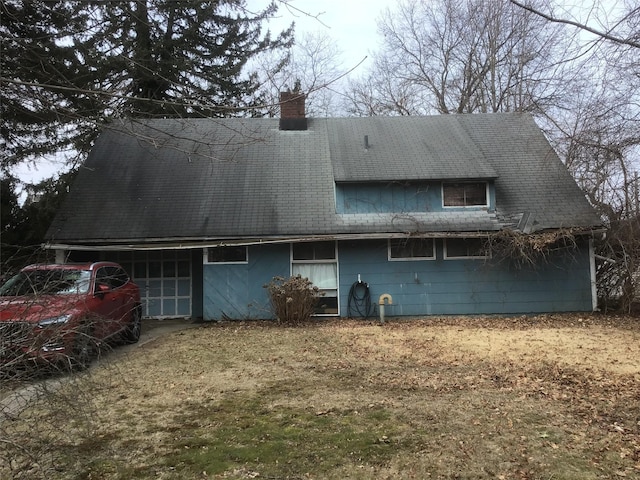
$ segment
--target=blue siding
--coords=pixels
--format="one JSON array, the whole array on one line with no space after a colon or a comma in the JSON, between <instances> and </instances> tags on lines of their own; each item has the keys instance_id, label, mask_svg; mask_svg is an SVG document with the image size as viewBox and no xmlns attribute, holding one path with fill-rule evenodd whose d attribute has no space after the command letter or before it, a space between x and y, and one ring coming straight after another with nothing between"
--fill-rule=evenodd
<instances>
[{"instance_id":1,"label":"blue siding","mask_svg":"<svg viewBox=\"0 0 640 480\"><path fill-rule=\"evenodd\" d=\"M443 211L442 192L442 182L425 182L395 183L336 183L336 213L343 214L385 213L404 212L430 212ZM493 211L495 204L495 188L493 182L489 182L489 210Z\"/></svg>"},{"instance_id":2,"label":"blue siding","mask_svg":"<svg viewBox=\"0 0 640 480\"><path fill-rule=\"evenodd\" d=\"M393 304L385 307L386 316L399 316L457 314L512 314L566 311L590 311L592 307L589 253L587 245L564 256L557 254L548 264L535 269L518 269L503 263L498 264L491 260L443 260L443 240L436 239L436 260L404 261L388 261L387 240L351 241L339 242L339 272L340 316L348 316L348 294L352 284L360 277L370 285L371 299L376 305L380 294L389 293L393 298ZM273 318L264 286L275 276L287 277L290 272L289 244L249 247L249 263L237 265L224 265L208 264L203 266L204 292L204 319L209 320L227 318Z\"/></svg>"},{"instance_id":3,"label":"blue siding","mask_svg":"<svg viewBox=\"0 0 640 480\"><path fill-rule=\"evenodd\" d=\"M249 248L247 264L207 264L203 266L204 302L204 320L218 320L226 317L236 319L250 319L272 318L267 293L263 287L275 276L287 277L290 273L290 251L288 243L283 245L255 246Z\"/></svg>"},{"instance_id":4,"label":"blue siding","mask_svg":"<svg viewBox=\"0 0 640 480\"><path fill-rule=\"evenodd\" d=\"M487 260L443 260L442 241L438 239L436 260L409 261L391 262L387 260L387 241L351 242L341 242L339 247L340 257L340 274L341 316L347 316L348 294L350 288L360 274L362 281L369 283L372 300L375 304L382 293L390 293L393 298L393 305L385 307L385 315L478 314L505 314L562 311L588 311L592 309L590 270L588 250L587 246L564 257L559 255L551 259L550 263L537 269L519 269Z\"/></svg>"},{"instance_id":5,"label":"blue siding","mask_svg":"<svg viewBox=\"0 0 640 480\"><path fill-rule=\"evenodd\" d=\"M230 264L223 264L219 265L204 265L204 316L205 320L229 318L238 319L244 319L248 317L247 296L249 280L247 266L243 264L234 265Z\"/></svg>"}]
</instances>

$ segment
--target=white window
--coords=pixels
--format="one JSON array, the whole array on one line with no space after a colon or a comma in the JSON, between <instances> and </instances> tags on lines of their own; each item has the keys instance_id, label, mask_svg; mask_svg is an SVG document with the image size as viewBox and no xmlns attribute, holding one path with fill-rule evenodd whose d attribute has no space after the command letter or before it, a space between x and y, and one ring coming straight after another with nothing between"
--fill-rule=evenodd
<instances>
[{"instance_id":1,"label":"white window","mask_svg":"<svg viewBox=\"0 0 640 480\"><path fill-rule=\"evenodd\" d=\"M487 198L487 190L488 186L486 182L467 182L463 183L443 183L442 188L443 207L479 207L488 205Z\"/></svg>"},{"instance_id":2,"label":"white window","mask_svg":"<svg viewBox=\"0 0 640 480\"><path fill-rule=\"evenodd\" d=\"M291 249L291 270L292 276L299 275L304 278L308 278L323 294L318 300L318 304L316 308L316 314L323 315L338 315L338 282L337 261L336 242L330 241L328 242L313 242L293 243Z\"/></svg>"},{"instance_id":3,"label":"white window","mask_svg":"<svg viewBox=\"0 0 640 480\"><path fill-rule=\"evenodd\" d=\"M242 264L248 262L248 250L246 246L222 246L218 247L210 247L205 249L204 263Z\"/></svg>"},{"instance_id":4,"label":"white window","mask_svg":"<svg viewBox=\"0 0 640 480\"><path fill-rule=\"evenodd\" d=\"M490 256L486 246L486 238L447 238L445 241L444 255L445 259L480 259L489 258Z\"/></svg>"},{"instance_id":5,"label":"white window","mask_svg":"<svg viewBox=\"0 0 640 480\"><path fill-rule=\"evenodd\" d=\"M435 259L435 243L433 238L404 238L402 239L390 239L388 245L388 260L393 261L429 260Z\"/></svg>"}]
</instances>

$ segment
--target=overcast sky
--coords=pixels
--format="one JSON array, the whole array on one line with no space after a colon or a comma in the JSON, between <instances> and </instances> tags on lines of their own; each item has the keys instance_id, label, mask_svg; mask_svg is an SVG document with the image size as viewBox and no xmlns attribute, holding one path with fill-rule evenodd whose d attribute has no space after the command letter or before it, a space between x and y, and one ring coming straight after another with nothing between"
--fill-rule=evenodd
<instances>
[{"instance_id":1,"label":"overcast sky","mask_svg":"<svg viewBox=\"0 0 640 480\"><path fill-rule=\"evenodd\" d=\"M324 33L335 41L342 53L344 63L342 67L348 70L356 65L366 56L376 50L378 39L376 22L382 11L389 7L393 7L396 1L382 0L286 0L293 8L288 8L283 1L278 2L279 6L277 17L269 23L273 33L280 32L295 21L295 37L300 37L307 33ZM248 0L248 7L259 9L267 6L270 0ZM309 13L307 15L299 11ZM364 70L363 66L359 69Z\"/></svg>"}]
</instances>

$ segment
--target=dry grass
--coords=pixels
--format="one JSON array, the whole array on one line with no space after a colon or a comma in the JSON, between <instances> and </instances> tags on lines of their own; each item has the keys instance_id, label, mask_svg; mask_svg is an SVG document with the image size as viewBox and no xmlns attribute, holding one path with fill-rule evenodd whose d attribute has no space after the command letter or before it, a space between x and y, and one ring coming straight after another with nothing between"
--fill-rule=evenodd
<instances>
[{"instance_id":1,"label":"dry grass","mask_svg":"<svg viewBox=\"0 0 640 480\"><path fill-rule=\"evenodd\" d=\"M312 324L296 329L265 323L230 323L205 326L166 336L92 370L93 418L59 423L61 432L46 441L53 447L36 464L27 459L11 473L15 478L86 479L314 478L571 479L640 478L640 323L637 319L569 315L510 318L450 318L391 322L382 326L369 322L341 321ZM51 420L45 407L30 411L24 419ZM23 433L23 447L43 442L36 432ZM18 434L25 425L17 420L14 429Z\"/></svg>"}]
</instances>

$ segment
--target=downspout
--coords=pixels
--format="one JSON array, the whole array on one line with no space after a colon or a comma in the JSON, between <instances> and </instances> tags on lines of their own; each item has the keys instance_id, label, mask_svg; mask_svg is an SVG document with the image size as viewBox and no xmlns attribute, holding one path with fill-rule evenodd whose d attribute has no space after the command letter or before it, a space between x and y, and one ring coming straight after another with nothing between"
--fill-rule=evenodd
<instances>
[{"instance_id":1,"label":"downspout","mask_svg":"<svg viewBox=\"0 0 640 480\"><path fill-rule=\"evenodd\" d=\"M598 309L597 288L596 273L595 251L594 248L594 242L593 238L589 238L589 249L590 269L591 285L592 307L592 311L597 311Z\"/></svg>"}]
</instances>

